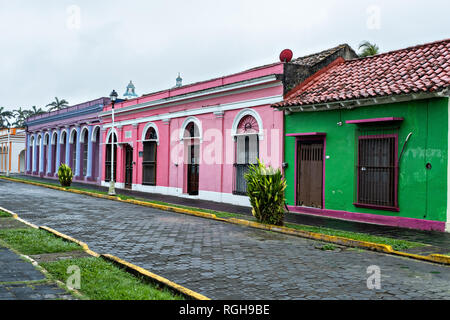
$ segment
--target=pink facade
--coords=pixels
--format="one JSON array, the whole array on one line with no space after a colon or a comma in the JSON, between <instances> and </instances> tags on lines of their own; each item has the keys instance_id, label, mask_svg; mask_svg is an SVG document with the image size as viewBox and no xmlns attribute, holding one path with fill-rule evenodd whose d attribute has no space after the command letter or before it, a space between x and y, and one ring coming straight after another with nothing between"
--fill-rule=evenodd
<instances>
[{"instance_id":1,"label":"pink facade","mask_svg":"<svg viewBox=\"0 0 450 320\"><path fill-rule=\"evenodd\" d=\"M269 105L283 100L283 84L280 77L283 73L283 63L277 63L228 76L159 92L115 104L115 128L118 144L116 156L116 187L158 193L203 199L249 206L248 198L244 195L245 187L242 177L248 163L252 163L258 158L276 168L282 167L283 113L276 110ZM107 155L108 144L111 134L111 105L107 105L100 115L102 122L102 141L106 142L102 147L102 154ZM105 155L102 167L102 185L108 185L110 168L107 162L109 157ZM154 172L156 167L156 179L152 179Z\"/></svg>"}]
</instances>

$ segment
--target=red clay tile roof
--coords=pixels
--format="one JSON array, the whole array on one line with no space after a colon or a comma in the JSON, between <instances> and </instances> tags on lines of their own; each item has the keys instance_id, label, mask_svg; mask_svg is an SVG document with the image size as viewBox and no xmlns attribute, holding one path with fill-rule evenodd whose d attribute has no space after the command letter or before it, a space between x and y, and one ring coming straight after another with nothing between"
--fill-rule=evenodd
<instances>
[{"instance_id":1,"label":"red clay tile roof","mask_svg":"<svg viewBox=\"0 0 450 320\"><path fill-rule=\"evenodd\" d=\"M295 90L287 94L285 100L271 106L276 107L298 106L327 103L349 100L369 98L425 92L436 92L450 87L450 39L440 41L381 54L371 57L336 61L329 69L320 71L307 80Z\"/></svg>"}]
</instances>

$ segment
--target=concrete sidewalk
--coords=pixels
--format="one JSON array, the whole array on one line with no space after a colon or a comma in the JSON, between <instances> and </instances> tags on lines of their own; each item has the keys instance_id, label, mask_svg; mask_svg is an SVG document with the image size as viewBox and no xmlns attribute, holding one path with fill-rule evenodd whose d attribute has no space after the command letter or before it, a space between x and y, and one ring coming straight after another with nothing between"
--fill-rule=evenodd
<instances>
[{"instance_id":1,"label":"concrete sidewalk","mask_svg":"<svg viewBox=\"0 0 450 320\"><path fill-rule=\"evenodd\" d=\"M53 300L58 299L71 300L73 297L55 284L50 281L30 263L26 261L10 250L0 246L0 300Z\"/></svg>"},{"instance_id":2,"label":"concrete sidewalk","mask_svg":"<svg viewBox=\"0 0 450 320\"><path fill-rule=\"evenodd\" d=\"M419 251L423 249L411 249L406 251L423 254L440 253L448 254L450 250L450 233L434 231L425 231L358 222L337 219L331 218L290 212L286 213L285 220L287 222L311 226L324 227L332 229L362 233L373 235L422 243L430 245L425 252ZM191 199L167 195L148 193L124 189L116 189L116 194L136 197L149 200L160 201L172 204L233 213L249 216L251 216L251 208L228 204L196 199ZM92 190L109 191L106 187L75 182L74 181L73 186ZM15 175L19 178L43 182L59 183L57 180L34 177L23 175Z\"/></svg>"}]
</instances>

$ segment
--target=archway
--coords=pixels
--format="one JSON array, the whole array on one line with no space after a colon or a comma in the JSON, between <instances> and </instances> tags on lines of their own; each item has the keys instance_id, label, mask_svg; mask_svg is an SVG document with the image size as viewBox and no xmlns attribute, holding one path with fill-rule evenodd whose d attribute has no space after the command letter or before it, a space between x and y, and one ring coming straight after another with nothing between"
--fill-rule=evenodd
<instances>
[{"instance_id":1,"label":"archway","mask_svg":"<svg viewBox=\"0 0 450 320\"><path fill-rule=\"evenodd\" d=\"M108 182L111 180L111 166L113 169L113 180L116 181L116 175L117 155L117 137L115 133L111 133L113 134L110 134L106 145L105 166L105 181ZM114 153L112 158L112 152ZM113 157L113 161L112 163L112 159Z\"/></svg>"},{"instance_id":2,"label":"archway","mask_svg":"<svg viewBox=\"0 0 450 320\"><path fill-rule=\"evenodd\" d=\"M252 115L244 115L240 120L236 128L235 141L234 183L233 184L233 193L243 195L247 194L247 184L245 176L251 164L256 164L259 156L259 136L260 130L258 122Z\"/></svg>"},{"instance_id":3,"label":"archway","mask_svg":"<svg viewBox=\"0 0 450 320\"><path fill-rule=\"evenodd\" d=\"M143 166L142 183L144 185L156 185L157 156L157 144L158 138L157 133L154 127L149 127L145 133L143 141L143 155L142 168Z\"/></svg>"},{"instance_id":4,"label":"archway","mask_svg":"<svg viewBox=\"0 0 450 320\"><path fill-rule=\"evenodd\" d=\"M185 162L187 174L186 173L187 185L187 191L189 195L198 195L199 191L199 171L200 149L200 132L199 128L196 123L193 121L187 124L185 128L183 138L185 146Z\"/></svg>"}]
</instances>

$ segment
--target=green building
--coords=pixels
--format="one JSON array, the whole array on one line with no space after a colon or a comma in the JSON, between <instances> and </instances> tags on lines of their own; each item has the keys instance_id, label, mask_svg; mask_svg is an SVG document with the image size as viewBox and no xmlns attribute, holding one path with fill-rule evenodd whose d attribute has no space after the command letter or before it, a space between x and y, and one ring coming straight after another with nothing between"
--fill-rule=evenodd
<instances>
[{"instance_id":1,"label":"green building","mask_svg":"<svg viewBox=\"0 0 450 320\"><path fill-rule=\"evenodd\" d=\"M395 226L428 230L450 231L449 174L448 166L449 135L450 39L363 58L347 60L339 58L285 95L285 101L272 106L285 112L285 175L287 182L286 199L290 211Z\"/></svg>"}]
</instances>

